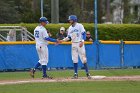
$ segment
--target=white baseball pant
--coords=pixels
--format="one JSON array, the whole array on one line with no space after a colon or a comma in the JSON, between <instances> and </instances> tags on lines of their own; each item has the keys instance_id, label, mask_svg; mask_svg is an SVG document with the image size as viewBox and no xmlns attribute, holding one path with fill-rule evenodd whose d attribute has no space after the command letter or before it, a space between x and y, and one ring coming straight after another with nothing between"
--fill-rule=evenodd
<instances>
[{"instance_id":1,"label":"white baseball pant","mask_svg":"<svg viewBox=\"0 0 140 93\"><path fill-rule=\"evenodd\" d=\"M80 42L78 43L72 43L72 57L73 63L78 63L78 54L83 64L86 63L87 63L86 53L85 50L85 46L84 45L81 47L79 47Z\"/></svg>"},{"instance_id":2,"label":"white baseball pant","mask_svg":"<svg viewBox=\"0 0 140 93\"><path fill-rule=\"evenodd\" d=\"M38 62L42 65L47 65L48 63L48 49L47 45L37 45L36 48L39 58L39 61Z\"/></svg>"}]
</instances>

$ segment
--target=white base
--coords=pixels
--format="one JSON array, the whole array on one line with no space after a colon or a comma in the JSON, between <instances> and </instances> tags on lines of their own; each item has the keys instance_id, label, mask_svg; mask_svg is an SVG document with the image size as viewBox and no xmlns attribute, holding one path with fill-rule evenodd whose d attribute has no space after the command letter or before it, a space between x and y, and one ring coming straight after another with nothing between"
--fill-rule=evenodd
<instances>
[{"instance_id":1,"label":"white base","mask_svg":"<svg viewBox=\"0 0 140 93\"><path fill-rule=\"evenodd\" d=\"M92 79L103 79L107 76L91 76Z\"/></svg>"}]
</instances>

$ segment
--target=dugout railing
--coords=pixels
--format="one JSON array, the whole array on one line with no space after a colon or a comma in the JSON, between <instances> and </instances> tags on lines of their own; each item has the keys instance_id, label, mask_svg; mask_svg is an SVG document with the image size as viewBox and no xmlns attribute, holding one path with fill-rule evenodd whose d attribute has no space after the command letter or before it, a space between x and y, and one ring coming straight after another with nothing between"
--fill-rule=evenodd
<instances>
[{"instance_id":1,"label":"dugout railing","mask_svg":"<svg viewBox=\"0 0 140 93\"><path fill-rule=\"evenodd\" d=\"M34 37L33 34L28 31L25 27L19 26L0 26L0 41L4 42L7 41L34 41Z\"/></svg>"}]
</instances>

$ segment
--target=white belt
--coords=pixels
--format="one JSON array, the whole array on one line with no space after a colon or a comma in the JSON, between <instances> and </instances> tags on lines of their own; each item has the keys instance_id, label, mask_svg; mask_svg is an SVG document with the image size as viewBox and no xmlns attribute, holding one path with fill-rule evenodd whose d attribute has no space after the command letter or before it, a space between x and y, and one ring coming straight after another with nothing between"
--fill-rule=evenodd
<instances>
[{"instance_id":1,"label":"white belt","mask_svg":"<svg viewBox=\"0 0 140 93\"><path fill-rule=\"evenodd\" d=\"M83 41L78 41L80 42L71 42L74 43L78 43Z\"/></svg>"}]
</instances>

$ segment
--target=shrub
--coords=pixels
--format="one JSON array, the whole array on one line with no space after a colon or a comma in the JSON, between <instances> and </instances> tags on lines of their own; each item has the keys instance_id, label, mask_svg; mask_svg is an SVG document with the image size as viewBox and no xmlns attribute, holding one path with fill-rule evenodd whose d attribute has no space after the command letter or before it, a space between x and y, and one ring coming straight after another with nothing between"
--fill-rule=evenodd
<instances>
[{"instance_id":1,"label":"shrub","mask_svg":"<svg viewBox=\"0 0 140 93\"><path fill-rule=\"evenodd\" d=\"M121 39L131 41L129 40L135 41L133 40L138 41L140 41L140 25L138 24L98 24L98 38L101 40L119 40ZM50 24L46 26L47 30L51 32L53 36L54 37L55 37L59 30L61 26L65 27L66 29L71 25L67 24ZM17 25L26 27L28 30L28 32L29 30L32 34L35 28L38 24L27 24L23 23L21 24L0 24L0 26L3 25ZM94 24L84 23L83 22L84 28L85 26L86 31L90 31L93 37L94 37Z\"/></svg>"}]
</instances>

